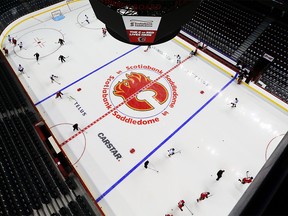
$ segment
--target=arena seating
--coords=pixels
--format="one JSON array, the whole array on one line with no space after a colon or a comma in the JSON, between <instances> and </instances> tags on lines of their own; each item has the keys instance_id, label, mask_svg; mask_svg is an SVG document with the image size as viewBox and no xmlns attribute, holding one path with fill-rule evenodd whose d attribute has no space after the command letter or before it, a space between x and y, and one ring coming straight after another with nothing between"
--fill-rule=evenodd
<instances>
[{"instance_id":1,"label":"arena seating","mask_svg":"<svg viewBox=\"0 0 288 216\"><path fill-rule=\"evenodd\" d=\"M266 71L265 70L260 80L264 84L264 88L269 92L283 100L284 102L288 103L288 71L287 73L288 65L287 61L288 59L288 53L287 49L288 45L288 26L283 25L279 22L274 22L267 28L247 50L240 58L240 60L251 67L252 67L257 60L262 57L265 52L275 58L272 63Z\"/></svg>"},{"instance_id":2,"label":"arena seating","mask_svg":"<svg viewBox=\"0 0 288 216\"><path fill-rule=\"evenodd\" d=\"M226 1L216 0L204 0L198 8L191 21L182 27L182 30L193 35L195 37L202 41L227 55L232 55L237 49L262 21L264 17L260 15L256 14L252 14L236 7L230 4Z\"/></svg>"},{"instance_id":3,"label":"arena seating","mask_svg":"<svg viewBox=\"0 0 288 216\"><path fill-rule=\"evenodd\" d=\"M238 5L234 5L230 2L219 0L204 0L196 12L191 21L182 27L182 30L197 39L205 43L229 58L232 58L232 55L256 29L264 19L266 15L246 9L245 9ZM273 21L264 31L243 53L237 60L242 62L250 69L252 68L256 61L266 53L274 57L274 61L267 70L263 74L258 85L285 102L288 102L287 60L287 50L288 26L278 21ZM260 85L262 81L265 85Z\"/></svg>"},{"instance_id":4,"label":"arena seating","mask_svg":"<svg viewBox=\"0 0 288 216\"><path fill-rule=\"evenodd\" d=\"M4 65L0 65L0 151L0 185L0 215L6 216L17 215L35 215L36 210L41 215L47 215L47 211L52 215L96 215L88 203L83 201L85 199L83 194L84 188L80 189L71 176L67 179L68 185L55 164L55 163L45 145L36 132L34 124L40 121L30 104L29 101L21 91L20 86L15 80L12 73ZM78 204L80 194L83 202Z\"/></svg>"},{"instance_id":5,"label":"arena seating","mask_svg":"<svg viewBox=\"0 0 288 216\"><path fill-rule=\"evenodd\" d=\"M45 206L51 206L50 215L76 215L80 213L86 216L96 215L85 196L77 194L80 190L71 178L65 181L57 169L49 153L40 139L33 126L39 119L29 105L29 101L20 89L16 82L6 69L1 66L0 71L0 168L0 215L6 216L15 215L32 215L36 211L47 211ZM256 13L252 13L221 0L204 0L189 23L183 26L182 30L211 46L229 57L236 51L262 21L264 17ZM243 54L239 59L251 67L264 52L276 58L259 80L265 84L265 89L288 103L288 82L287 63L288 53L287 49L288 43L288 26L279 22L274 22L267 28ZM10 23L21 15L31 12L24 9L22 0L2 0L0 6L0 25L1 31ZM60 0L25 1L25 5L35 10L54 3ZM12 14L17 6L17 16ZM2 20L7 20L4 25Z\"/></svg>"},{"instance_id":6,"label":"arena seating","mask_svg":"<svg viewBox=\"0 0 288 216\"><path fill-rule=\"evenodd\" d=\"M0 6L0 11L3 12L9 11L11 9L18 6L20 3L20 1L18 0L11 0L13 1L9 0L2 0Z\"/></svg>"}]
</instances>

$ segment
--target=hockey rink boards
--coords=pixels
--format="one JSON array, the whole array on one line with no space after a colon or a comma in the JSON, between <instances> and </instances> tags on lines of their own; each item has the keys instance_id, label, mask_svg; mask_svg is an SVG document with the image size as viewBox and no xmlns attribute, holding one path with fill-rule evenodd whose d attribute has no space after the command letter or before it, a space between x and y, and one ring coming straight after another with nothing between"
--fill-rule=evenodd
<instances>
[{"instance_id":1,"label":"hockey rink boards","mask_svg":"<svg viewBox=\"0 0 288 216\"><path fill-rule=\"evenodd\" d=\"M247 170L254 178L266 161L265 155L272 153L288 128L287 107L272 105L258 93L244 85L237 86L235 73L222 65L216 63L200 52L198 56L189 56L190 49L195 49L186 44L179 38L152 47L146 52L144 47L125 44L116 40L109 35L103 38L102 31L104 25L95 16L88 1L81 1L70 4L69 8L63 2L51 8L60 8L65 18L59 21L51 20L49 8L24 17L11 24L1 36L2 44L8 46L10 53L8 59L20 81L26 90L60 147L65 153L89 190L106 215L113 216L156 216L170 213L174 216L185 215L228 215L248 186L240 183L238 179L244 177ZM7 42L7 34L14 36L18 41L22 41L24 49L20 50ZM197 204L196 200L203 191L208 191L213 195ZM216 172L221 169L225 170L222 178L216 182ZM176 204L183 199L187 203L181 212ZM240 99L236 108L231 108L231 102L236 98ZM25 74L20 74L17 69L19 63L25 68ZM175 147L176 154L168 158L168 150ZM66 56L66 62L62 63L57 59L60 54ZM73 131L72 126L75 122L79 124L80 131ZM38 63L33 56L37 51L41 55ZM53 84L49 78L52 74L58 77ZM61 47L57 42L60 37L66 42ZM56 98L55 94L61 90L63 98ZM181 57L181 63L177 64L176 59L178 53ZM147 169L143 166L146 160L150 161ZM85 22L84 15L88 15L90 23Z\"/></svg>"}]
</instances>

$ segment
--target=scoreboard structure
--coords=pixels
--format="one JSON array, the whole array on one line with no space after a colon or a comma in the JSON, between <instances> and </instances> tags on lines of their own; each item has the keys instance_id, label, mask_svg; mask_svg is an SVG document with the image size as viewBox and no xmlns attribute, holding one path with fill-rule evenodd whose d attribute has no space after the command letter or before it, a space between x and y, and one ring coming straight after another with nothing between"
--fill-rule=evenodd
<instances>
[{"instance_id":1,"label":"scoreboard structure","mask_svg":"<svg viewBox=\"0 0 288 216\"><path fill-rule=\"evenodd\" d=\"M97 18L105 24L108 31L114 38L126 43L140 45L149 45L163 43L173 38L179 33L181 26L191 20L193 14L201 2L203 0L90 0L90 2Z\"/></svg>"}]
</instances>

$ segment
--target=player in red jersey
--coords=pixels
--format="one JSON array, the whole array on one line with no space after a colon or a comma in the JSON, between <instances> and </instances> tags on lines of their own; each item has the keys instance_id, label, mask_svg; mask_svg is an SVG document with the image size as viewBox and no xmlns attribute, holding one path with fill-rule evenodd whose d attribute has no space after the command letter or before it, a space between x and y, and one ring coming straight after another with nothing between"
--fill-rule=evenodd
<instances>
[{"instance_id":1,"label":"player in red jersey","mask_svg":"<svg viewBox=\"0 0 288 216\"><path fill-rule=\"evenodd\" d=\"M184 200L180 200L178 203L178 206L181 211L183 211L182 207L183 208L184 207L185 203L185 201Z\"/></svg>"},{"instance_id":2,"label":"player in red jersey","mask_svg":"<svg viewBox=\"0 0 288 216\"><path fill-rule=\"evenodd\" d=\"M201 192L199 199L198 197L197 202L201 201L209 197L210 193L211 192L203 192L202 194Z\"/></svg>"},{"instance_id":3,"label":"player in red jersey","mask_svg":"<svg viewBox=\"0 0 288 216\"><path fill-rule=\"evenodd\" d=\"M252 182L253 181L253 177L246 177L241 180L242 179L238 179L238 181L239 181L243 184L249 183L248 184Z\"/></svg>"}]
</instances>

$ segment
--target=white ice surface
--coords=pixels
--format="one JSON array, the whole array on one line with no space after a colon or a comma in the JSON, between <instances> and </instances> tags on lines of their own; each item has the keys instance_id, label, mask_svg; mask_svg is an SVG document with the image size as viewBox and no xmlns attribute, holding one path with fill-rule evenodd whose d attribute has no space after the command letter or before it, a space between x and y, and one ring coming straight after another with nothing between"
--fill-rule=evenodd
<instances>
[{"instance_id":1,"label":"white ice surface","mask_svg":"<svg viewBox=\"0 0 288 216\"><path fill-rule=\"evenodd\" d=\"M168 100L161 107L152 97L154 93L143 91L136 96L140 99L146 99L154 106L156 111L143 112L131 109L124 104L115 109L124 100L112 94L113 86L125 78L124 74L135 72L146 74L154 81L162 74L145 70L127 70L127 67L141 64L150 66L166 72L177 64L175 54L180 54L183 61L190 52L180 44L177 39L153 47L147 52L142 52L147 47L139 47L120 42L108 35L103 38L101 28L105 26L96 18L88 1L80 1L69 5L71 12L66 4L57 4L66 17L60 21L50 20L51 7L19 20L8 27L2 37L8 34L23 42L24 48L14 47L4 37L2 45L8 48L10 52L8 59L33 102L60 145L64 142L63 149L95 199L102 198L98 203L107 216L157 216L172 212L174 216L191 215L190 210L196 215L206 216L228 214L249 185L239 184L238 179L243 177L248 169L252 177L256 175L265 162L265 155L270 155L288 128L288 117L286 111L271 105L252 89L237 85L235 81L230 84L232 78L220 69L200 56L192 57L168 73L170 81L177 87L177 99L173 108L169 107L172 102L171 84L166 76L157 80L169 90ZM122 117L126 116L138 120L148 115L150 119L159 118L159 122L148 125L135 125L126 123L111 115L116 111ZM123 157L118 161L97 135L102 132ZM109 86L109 102L112 106L112 113L106 114L108 110L103 101L103 90L105 83ZM91 125L85 131L66 143L65 141L75 134L71 125L77 122L81 128ZM195 201L203 191L209 191L213 196L199 203ZM177 208L177 202L182 199L186 201L187 208L182 212ZM182 151L169 158L167 154L167 150L172 147ZM218 169L226 170L219 182L215 181ZM19 74L16 69L19 63L23 65L26 74ZM240 100L236 108L231 108L230 103L236 97ZM59 84L50 82L50 74L57 75ZM54 94L61 89L64 94L62 99L56 99ZM59 54L67 57L65 64L58 61ZM60 47L57 40L63 37L66 45ZM40 55L39 65L33 56L37 51ZM148 159L150 169L144 169L143 162ZM84 23L86 13L91 24ZM84 116L80 113L81 108L88 114ZM136 149L135 153L130 153L131 148ZM76 100L82 108L76 107ZM109 81L110 76L114 77Z\"/></svg>"}]
</instances>

